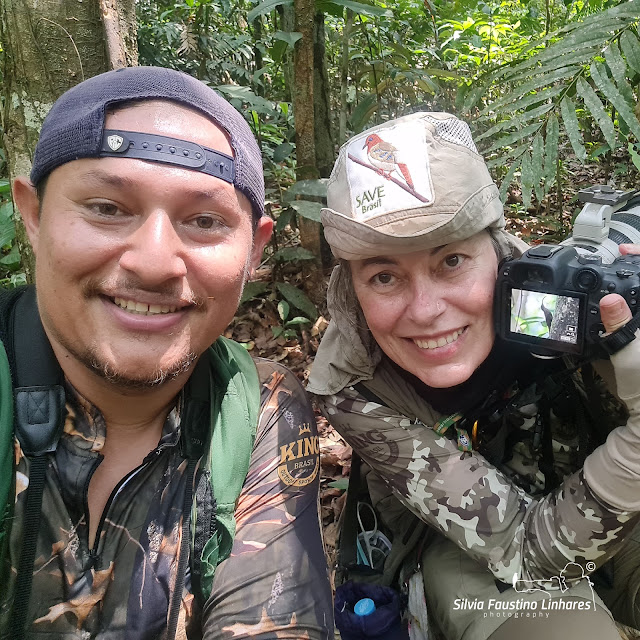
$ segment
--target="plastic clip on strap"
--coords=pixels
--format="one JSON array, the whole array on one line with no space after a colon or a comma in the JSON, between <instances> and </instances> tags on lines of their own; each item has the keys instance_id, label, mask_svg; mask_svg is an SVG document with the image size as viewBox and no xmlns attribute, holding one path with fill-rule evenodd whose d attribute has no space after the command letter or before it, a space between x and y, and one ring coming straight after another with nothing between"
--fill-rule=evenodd
<instances>
[{"instance_id":1,"label":"plastic clip on strap","mask_svg":"<svg viewBox=\"0 0 640 640\"><path fill-rule=\"evenodd\" d=\"M600 344L602 348L608 356L614 355L616 353L636 338L635 333L640 326L640 314L637 314L626 324L601 340Z\"/></svg>"},{"instance_id":2,"label":"plastic clip on strap","mask_svg":"<svg viewBox=\"0 0 640 640\"><path fill-rule=\"evenodd\" d=\"M233 184L235 177L235 167L233 158L223 153L204 147L193 142L158 135L116 130L104 130L100 156L125 157L151 161L175 165L203 172Z\"/></svg>"}]
</instances>

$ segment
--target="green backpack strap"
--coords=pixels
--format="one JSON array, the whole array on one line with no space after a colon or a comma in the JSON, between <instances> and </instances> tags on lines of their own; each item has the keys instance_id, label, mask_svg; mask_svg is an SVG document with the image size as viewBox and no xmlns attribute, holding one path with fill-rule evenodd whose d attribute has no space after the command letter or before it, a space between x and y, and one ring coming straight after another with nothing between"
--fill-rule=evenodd
<instances>
[{"instance_id":1,"label":"green backpack strap","mask_svg":"<svg viewBox=\"0 0 640 640\"><path fill-rule=\"evenodd\" d=\"M206 599L210 596L213 579L217 565L230 555L236 528L234 514L238 498L246 478L255 439L260 403L260 388L256 365L244 347L233 341L220 337L209 350L211 373L211 419L212 431L208 455L204 463L210 472L213 493L216 503L216 534L205 544L201 557L201 584L202 596Z\"/></svg>"},{"instance_id":2,"label":"green backpack strap","mask_svg":"<svg viewBox=\"0 0 640 640\"><path fill-rule=\"evenodd\" d=\"M4 556L7 545L5 523L9 518L13 503L12 496L13 474L14 470L13 459L14 451L13 428L13 392L11 372L6 352L2 342L0 342L0 569L4 562Z\"/></svg>"}]
</instances>

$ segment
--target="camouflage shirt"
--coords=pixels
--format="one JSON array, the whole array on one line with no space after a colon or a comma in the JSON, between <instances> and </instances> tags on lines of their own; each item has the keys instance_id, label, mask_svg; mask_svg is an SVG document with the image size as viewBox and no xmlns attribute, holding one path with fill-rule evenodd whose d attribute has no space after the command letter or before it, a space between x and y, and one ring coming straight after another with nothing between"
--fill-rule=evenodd
<instances>
[{"instance_id":1,"label":"camouflage shirt","mask_svg":"<svg viewBox=\"0 0 640 640\"><path fill-rule=\"evenodd\" d=\"M384 357L365 386L382 402L376 402L353 386L346 386L335 394L318 396L319 407L330 422L378 475L387 487L410 511L458 545L502 582L511 584L516 573L521 579L544 581L564 569L568 562L577 561L576 567L591 561L594 568L615 553L638 521L638 514L617 509L596 495L585 480L575 450L576 436L555 419L553 426L556 471L562 482L557 489L545 495L544 478L538 467L538 460L524 443L516 444L511 460L496 467L477 451L461 452L456 439L437 434L433 427L443 418ZM533 426L536 407L526 403L519 408L520 428L526 431ZM576 569L576 575L566 575L569 580L583 577Z\"/></svg>"},{"instance_id":2,"label":"camouflage shirt","mask_svg":"<svg viewBox=\"0 0 640 640\"><path fill-rule=\"evenodd\" d=\"M87 494L90 478L100 462L107 429L101 412L68 387L65 431L48 467L29 608L27 638L87 638L139 640L164 638L176 577L185 486L186 462L179 453L180 411L176 407L167 418L157 448L148 454L142 464L122 479L112 493L103 512L93 548L89 548ZM318 516L319 450L314 416L295 376L279 365L260 359L256 363L261 383L261 406L256 438L249 469L235 512L237 529L231 556L217 567L211 595L202 608L198 606L187 574L176 638L296 638L322 639L333 637L332 605ZM9 578L0 590L0 637L9 638L8 623L23 535L22 524L29 464L16 441L16 493L15 520L11 529Z\"/></svg>"}]
</instances>

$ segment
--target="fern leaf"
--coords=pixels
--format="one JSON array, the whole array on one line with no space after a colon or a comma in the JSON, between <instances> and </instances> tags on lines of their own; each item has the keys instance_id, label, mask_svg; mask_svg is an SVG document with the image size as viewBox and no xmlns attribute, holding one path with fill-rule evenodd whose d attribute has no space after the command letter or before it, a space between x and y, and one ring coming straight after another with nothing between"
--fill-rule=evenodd
<instances>
[{"instance_id":1,"label":"fern leaf","mask_svg":"<svg viewBox=\"0 0 640 640\"><path fill-rule=\"evenodd\" d=\"M532 93L518 101L517 106L518 110L523 110L540 103L545 102L554 98L565 90L565 87L561 85L557 85L537 92ZM476 122L480 124L489 120L495 119L496 114L491 111L485 115L478 118Z\"/></svg>"},{"instance_id":2,"label":"fern leaf","mask_svg":"<svg viewBox=\"0 0 640 640\"><path fill-rule=\"evenodd\" d=\"M523 144L508 150L506 152L487 161L486 164L488 168L492 168L498 166L504 166L510 158L518 159L525 151L529 149L530 145L529 140Z\"/></svg>"},{"instance_id":3,"label":"fern leaf","mask_svg":"<svg viewBox=\"0 0 640 640\"><path fill-rule=\"evenodd\" d=\"M579 124L576 113L576 108L574 103L569 97L565 96L561 102L561 112L565 130L575 154L583 163L586 158L587 153L582 141L582 137L579 128Z\"/></svg>"},{"instance_id":4,"label":"fern leaf","mask_svg":"<svg viewBox=\"0 0 640 640\"><path fill-rule=\"evenodd\" d=\"M533 185L533 175L531 163L531 158L528 151L527 151L522 155L521 164L521 184L523 205L526 210L531 206L531 193Z\"/></svg>"},{"instance_id":5,"label":"fern leaf","mask_svg":"<svg viewBox=\"0 0 640 640\"><path fill-rule=\"evenodd\" d=\"M476 143L485 138L489 137L506 129L514 127L520 128L525 123L538 117L548 112L554 107L553 103L547 103L518 115L517 117L502 121L490 129L479 136L475 137ZM522 108L520 104L517 107Z\"/></svg>"},{"instance_id":6,"label":"fern leaf","mask_svg":"<svg viewBox=\"0 0 640 640\"><path fill-rule=\"evenodd\" d=\"M499 138L494 144L485 151L485 153L489 153L503 147L508 146L520 141L537 132L543 123L534 123L520 130Z\"/></svg>"},{"instance_id":7,"label":"fern leaf","mask_svg":"<svg viewBox=\"0 0 640 640\"><path fill-rule=\"evenodd\" d=\"M508 188L512 182L516 172L521 163L516 160L512 164L510 168L501 183L499 191L500 195L501 202L504 204L506 200Z\"/></svg>"},{"instance_id":8,"label":"fern leaf","mask_svg":"<svg viewBox=\"0 0 640 640\"><path fill-rule=\"evenodd\" d=\"M489 111L496 111L532 92L548 85L552 85L559 80L576 75L581 69L581 67L575 66L571 66L561 68L549 74L534 77L518 86L511 92L486 107L481 113L481 116Z\"/></svg>"},{"instance_id":9,"label":"fern leaf","mask_svg":"<svg viewBox=\"0 0 640 640\"><path fill-rule=\"evenodd\" d=\"M605 59L617 86L627 103L634 104L634 98L632 89L626 79L627 65L622 57L619 49L617 43L612 43L604 52Z\"/></svg>"},{"instance_id":10,"label":"fern leaf","mask_svg":"<svg viewBox=\"0 0 640 640\"><path fill-rule=\"evenodd\" d=\"M533 183L536 199L540 202L544 196L544 191L541 183L544 174L543 167L544 145L543 137L540 131L535 137L533 141L533 149L531 157L531 165L533 177Z\"/></svg>"},{"instance_id":11,"label":"fern leaf","mask_svg":"<svg viewBox=\"0 0 640 640\"><path fill-rule=\"evenodd\" d=\"M620 44L628 65L637 73L640 74L640 42L636 36L630 31L625 31L620 38Z\"/></svg>"},{"instance_id":12,"label":"fern leaf","mask_svg":"<svg viewBox=\"0 0 640 640\"><path fill-rule=\"evenodd\" d=\"M597 123L601 130L607 143L611 150L615 149L616 143L616 137L614 125L609 115L606 111L600 99L590 85L581 77L577 80L577 90L584 102L585 106Z\"/></svg>"},{"instance_id":13,"label":"fern leaf","mask_svg":"<svg viewBox=\"0 0 640 640\"><path fill-rule=\"evenodd\" d=\"M548 192L555 179L559 150L559 124L556 115L552 113L547 122L546 128L545 151L545 165L544 169L545 189Z\"/></svg>"},{"instance_id":14,"label":"fern leaf","mask_svg":"<svg viewBox=\"0 0 640 640\"><path fill-rule=\"evenodd\" d=\"M622 117L637 140L640 140L640 124L634 114L632 109L618 89L608 77L603 64L598 62L591 65L590 69L592 77L598 87L603 94L617 110L620 117Z\"/></svg>"}]
</instances>

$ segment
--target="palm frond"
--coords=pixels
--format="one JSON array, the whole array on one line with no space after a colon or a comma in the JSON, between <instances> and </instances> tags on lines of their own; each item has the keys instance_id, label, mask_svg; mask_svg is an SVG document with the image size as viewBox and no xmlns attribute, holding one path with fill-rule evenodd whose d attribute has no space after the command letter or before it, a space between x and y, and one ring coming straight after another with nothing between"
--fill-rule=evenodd
<instances>
[{"instance_id":1,"label":"palm frond","mask_svg":"<svg viewBox=\"0 0 640 640\"><path fill-rule=\"evenodd\" d=\"M627 149L640 142L640 41L637 34L640 21L640 0L632 0L572 24L531 45L522 57L487 73L466 96L463 107L470 110L483 95L486 104L475 120L476 139L490 166L508 168L501 187L501 193L504 199L510 183L520 175L524 205L529 206L533 192L539 201L550 191L556 179L559 147L568 140L579 161L585 161L596 146L592 137L593 131L613 150L619 147ZM496 95L495 99L486 100L487 95Z\"/></svg>"}]
</instances>

